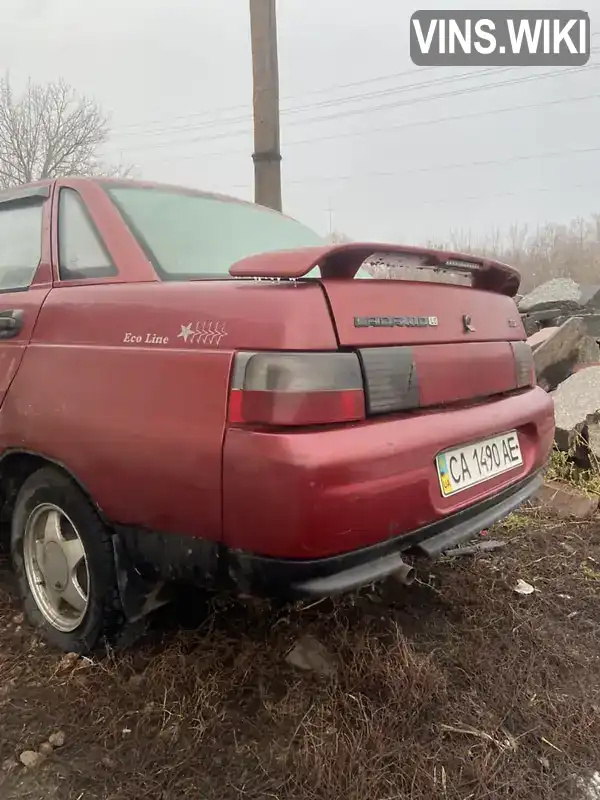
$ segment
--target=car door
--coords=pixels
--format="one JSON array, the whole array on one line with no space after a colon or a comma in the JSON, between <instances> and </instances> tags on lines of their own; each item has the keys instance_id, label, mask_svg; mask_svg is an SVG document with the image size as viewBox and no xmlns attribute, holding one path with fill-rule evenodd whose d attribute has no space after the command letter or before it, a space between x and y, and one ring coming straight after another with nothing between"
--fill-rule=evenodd
<instances>
[{"instance_id":1,"label":"car door","mask_svg":"<svg viewBox=\"0 0 600 800\"><path fill-rule=\"evenodd\" d=\"M0 193L0 409L20 365L43 303L52 285L49 229L51 184L8 190ZM0 439L0 450L4 445Z\"/></svg>"}]
</instances>

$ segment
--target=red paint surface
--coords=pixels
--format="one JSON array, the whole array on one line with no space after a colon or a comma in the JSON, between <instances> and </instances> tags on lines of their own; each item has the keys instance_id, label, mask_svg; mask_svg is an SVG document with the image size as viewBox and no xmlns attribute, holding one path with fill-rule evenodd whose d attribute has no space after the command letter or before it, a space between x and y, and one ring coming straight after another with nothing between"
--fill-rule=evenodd
<instances>
[{"instance_id":1,"label":"red paint surface","mask_svg":"<svg viewBox=\"0 0 600 800\"><path fill-rule=\"evenodd\" d=\"M351 346L374 346L390 344L404 344L408 345L441 343L522 340L525 333L513 298L486 291L454 285L407 281L331 280L323 282L335 318L340 344ZM434 327L354 327L354 316L361 317L437 316L438 324ZM471 315L473 332L465 335L462 315ZM513 320L515 328L508 323Z\"/></svg>"},{"instance_id":2,"label":"red paint surface","mask_svg":"<svg viewBox=\"0 0 600 800\"><path fill-rule=\"evenodd\" d=\"M328 428L276 429L229 428L226 420L231 367L235 350L336 350L339 338L345 345L428 344L415 352L422 388L432 400L437 393L470 394L485 386L501 391L508 377L507 340L524 338L521 329L508 328L507 318L516 316L512 299L488 292L428 284L408 284L401 289L388 283L342 280L307 283L224 281L162 283L109 200L93 180L60 181L79 191L120 273L114 278L60 282L57 262L57 189L48 202L44 254L33 286L28 292L0 293L0 309L24 308L27 323L20 339L0 343L0 451L10 448L30 450L62 463L88 490L102 511L114 522L211 539L254 552L291 557L309 557L347 551L430 522L496 491L542 464L550 449L553 433L552 400L540 389L461 408L408 414ZM523 468L450 499L442 499L432 459L439 450L517 427L525 461ZM370 314L438 315L441 323L437 329L354 330L352 316ZM185 342L179 335L183 325L201 326L206 320L218 321L226 332L217 345ZM476 331L463 351L460 314L471 313ZM483 272L500 283L513 272L483 264ZM168 340L161 344L145 344L147 333ZM277 262L268 255L264 272ZM469 377L469 363L478 374Z\"/></svg>"},{"instance_id":3,"label":"red paint surface","mask_svg":"<svg viewBox=\"0 0 600 800\"><path fill-rule=\"evenodd\" d=\"M314 558L346 552L415 529L487 497L523 477L544 463L552 447L554 428L552 399L539 387L521 394L461 409L412 413L336 429L287 433L231 429L226 435L224 467L224 540L232 547L284 558ZM442 498L434 460L437 453L459 443L469 443L516 427L524 460L524 466L450 498Z\"/></svg>"},{"instance_id":4,"label":"red paint surface","mask_svg":"<svg viewBox=\"0 0 600 800\"><path fill-rule=\"evenodd\" d=\"M509 342L470 342L459 345L431 345L415 347L413 351L418 379L420 401L422 406L433 406L508 392L516 388L516 373L513 353Z\"/></svg>"}]
</instances>

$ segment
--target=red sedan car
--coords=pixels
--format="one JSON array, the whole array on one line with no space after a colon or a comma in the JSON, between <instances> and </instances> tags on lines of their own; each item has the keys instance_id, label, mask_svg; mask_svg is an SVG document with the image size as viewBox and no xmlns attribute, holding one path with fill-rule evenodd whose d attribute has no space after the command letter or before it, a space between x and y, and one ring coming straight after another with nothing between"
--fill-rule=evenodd
<instances>
[{"instance_id":1,"label":"red sedan car","mask_svg":"<svg viewBox=\"0 0 600 800\"><path fill-rule=\"evenodd\" d=\"M12 560L28 616L53 645L72 651L88 651L160 602L162 589L178 581L230 585L240 590L288 597L323 596L368 584L405 569L404 553L436 555L510 513L536 490L553 442L553 402L536 384L531 355L514 301L520 276L506 265L465 255L402 246L358 243L331 246L294 220L256 205L186 189L127 181L72 179L21 187L0 195L0 482L3 520L10 523ZM383 250L441 277L450 270L461 274L468 286L437 281L361 279L363 261Z\"/></svg>"}]
</instances>

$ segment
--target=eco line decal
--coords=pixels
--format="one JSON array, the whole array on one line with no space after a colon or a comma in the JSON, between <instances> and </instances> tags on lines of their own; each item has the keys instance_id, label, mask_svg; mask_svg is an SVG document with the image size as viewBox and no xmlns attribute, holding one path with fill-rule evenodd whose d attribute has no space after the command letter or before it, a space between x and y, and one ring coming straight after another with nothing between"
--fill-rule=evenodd
<instances>
[{"instance_id":1,"label":"eco line decal","mask_svg":"<svg viewBox=\"0 0 600 800\"><path fill-rule=\"evenodd\" d=\"M122 342L129 344L158 345L169 345L169 336L161 336L155 333L149 332L142 334L137 334L130 332L126 332L123 338Z\"/></svg>"}]
</instances>

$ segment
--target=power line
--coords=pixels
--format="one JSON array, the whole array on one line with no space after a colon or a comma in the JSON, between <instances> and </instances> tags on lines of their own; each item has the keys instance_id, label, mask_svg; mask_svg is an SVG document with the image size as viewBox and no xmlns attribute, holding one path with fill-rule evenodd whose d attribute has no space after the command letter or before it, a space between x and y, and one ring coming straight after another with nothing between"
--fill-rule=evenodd
<instances>
[{"instance_id":1,"label":"power line","mask_svg":"<svg viewBox=\"0 0 600 800\"><path fill-rule=\"evenodd\" d=\"M431 66L383 75L342 84L334 84L327 87L323 87L309 91L300 96L320 95L341 89L346 89L404 77L440 69L440 66ZM180 120L184 122L194 118L231 111L247 110L249 103L222 107L218 107L211 112L201 111L173 117L173 121ZM163 121L156 119L124 126L122 130L130 130L134 132L141 128L141 132L150 125L162 125ZM498 68L490 68L478 69L470 73L464 74L470 77L479 77L484 73L508 71L519 67L508 67ZM452 80L452 76L437 78L441 82ZM299 95L284 95L283 100L293 99ZM289 113L300 109L283 109L282 113ZM600 30L591 34L592 39L600 35ZM592 48L591 53L597 52L598 48ZM299 108L310 108L313 104ZM383 90L393 92L395 89ZM459 75L453 78L458 79ZM346 101L345 97L341 101Z\"/></svg>"},{"instance_id":2,"label":"power line","mask_svg":"<svg viewBox=\"0 0 600 800\"><path fill-rule=\"evenodd\" d=\"M331 135L307 138L286 143L286 147L309 144L325 141L379 133L386 133L392 130L401 130L415 127L430 126L452 121L461 121L465 119L476 118L522 110L528 110L574 102L579 102L587 100L600 98L600 93L591 93L593 94L554 99L531 104L519 105L513 105L486 111L477 111L441 117L431 120L420 120L402 123L394 123L378 128L374 128L358 131L346 131ZM232 152L221 151L210 155L228 155ZM239 154L247 151L244 149L238 149Z\"/></svg>"},{"instance_id":3,"label":"power line","mask_svg":"<svg viewBox=\"0 0 600 800\"><path fill-rule=\"evenodd\" d=\"M572 74L577 72L595 70L600 68L600 64L596 64L544 73L540 75L530 75L494 83L488 83L477 86L460 89L436 95L406 99L398 102L376 106L364 109L354 109L326 116L317 117L313 119L305 119L294 124L305 124L315 122L319 122L368 113L375 111L391 109L433 100L460 96L482 91L534 81L542 80L559 75Z\"/></svg>"},{"instance_id":4,"label":"power line","mask_svg":"<svg viewBox=\"0 0 600 800\"><path fill-rule=\"evenodd\" d=\"M519 162L535 160L543 160L573 155L580 155L600 152L600 145L591 147L576 148L538 153L524 154L493 159L478 160L406 169L402 170L381 172L377 171L359 174L323 177L319 176L284 181L286 185L299 185L309 183L313 183L355 180L368 177L398 177L411 174L435 173L454 169L463 169L469 167L475 167L499 165L512 162ZM234 184L231 189L246 189L249 184Z\"/></svg>"},{"instance_id":5,"label":"power line","mask_svg":"<svg viewBox=\"0 0 600 800\"><path fill-rule=\"evenodd\" d=\"M482 111L477 111L441 117L434 119L389 124L383 127L354 131L344 131L340 133L297 140L286 143L286 148L299 145L311 144L351 137L357 137L424 126L433 127L447 122L458 121L474 118L480 118L510 112L535 109L596 99L600 99L600 93L594 93L586 95L571 96L543 101L534 104L514 105ZM174 158L160 159L159 163L169 163L175 160L179 161L211 157L229 156L237 154L247 154L247 148L236 148L238 149L213 151L206 153L188 154Z\"/></svg>"},{"instance_id":6,"label":"power line","mask_svg":"<svg viewBox=\"0 0 600 800\"><path fill-rule=\"evenodd\" d=\"M403 175L429 173L461 168L497 165L512 162L535 160L539 159L544 160L568 155L585 154L600 152L600 146L581 148L573 148L565 150L551 151L543 153L525 154L495 159L490 159L414 168L396 171L376 172L339 176L331 176L327 177L317 176L285 181L286 185L354 180L366 177L397 177Z\"/></svg>"},{"instance_id":7,"label":"power line","mask_svg":"<svg viewBox=\"0 0 600 800\"><path fill-rule=\"evenodd\" d=\"M370 177L398 177L411 174L421 174L441 172L447 170L475 167L499 165L512 162L520 162L534 160L543 160L572 155L588 154L600 152L600 146L578 148L529 154L525 154L494 159L479 160L406 169L402 170L381 172L377 171L359 174L323 177L319 176L289 180L285 180L285 185L297 185L314 183L355 180ZM246 189L248 184L237 184L229 187L233 189Z\"/></svg>"},{"instance_id":8,"label":"power line","mask_svg":"<svg viewBox=\"0 0 600 800\"><path fill-rule=\"evenodd\" d=\"M423 200L419 200L411 197L411 206L445 205L460 202L466 202L519 196L528 194L562 192L582 188L597 188L597 181L572 184L562 184L558 187L531 187L514 191L491 193L486 193L474 195L460 195L454 194L444 197L427 198ZM242 188L250 188L249 184L228 187L231 189Z\"/></svg>"},{"instance_id":9,"label":"power line","mask_svg":"<svg viewBox=\"0 0 600 800\"><path fill-rule=\"evenodd\" d=\"M329 115L306 119L290 123L291 126L308 124L334 120L351 116L362 115L379 111L441 99L465 95L480 91L515 85L535 80L542 80L559 75L570 74L577 72L595 70L600 68L600 63L583 67L577 67L567 70L560 70L549 72L545 72L539 75L530 75L505 81L484 84L472 87L468 87L436 95L430 95L400 101L395 103L360 109L353 109ZM247 134L250 131L238 131L234 132L225 132L208 137L194 137L187 139L169 140L164 142L136 147L136 151L160 149L178 144L214 141ZM336 134L333 138L337 138L340 134Z\"/></svg>"},{"instance_id":10,"label":"power line","mask_svg":"<svg viewBox=\"0 0 600 800\"><path fill-rule=\"evenodd\" d=\"M311 90L301 95L289 95L282 97L282 100L291 100L297 97L325 94L333 90L352 88L382 81L404 77L440 69L437 65L395 73L343 84L336 84L319 89ZM246 110L250 104L250 100L248 103L222 107L218 107L212 111L200 111L172 117L173 121L186 121L198 117L212 116L217 113ZM123 130L128 130L163 124L164 120L155 119L140 123L123 126ZM498 71L498 68L486 68L482 70L478 70L471 73L471 77L476 77L484 71ZM517 67L501 68L502 69L513 69ZM247 119L247 113L243 119Z\"/></svg>"},{"instance_id":11,"label":"power line","mask_svg":"<svg viewBox=\"0 0 600 800\"><path fill-rule=\"evenodd\" d=\"M488 75L494 75L512 71L521 67L506 67L504 68L490 68L475 74L471 72L442 77L397 87L393 87L383 90L340 98L333 98L320 102L280 110L282 116L299 113L303 111L331 107L373 98L388 96L409 91L413 91L438 85L476 78ZM155 136L169 133L184 132L191 129L187 126L177 126L153 130L127 131L121 134L117 134L117 139L126 136ZM242 122L251 122L252 114L247 113L239 117L219 119L212 119L192 127L193 131L225 124L232 124ZM182 119L190 119L194 114Z\"/></svg>"},{"instance_id":12,"label":"power line","mask_svg":"<svg viewBox=\"0 0 600 800\"><path fill-rule=\"evenodd\" d=\"M541 193L562 192L569 190L583 188L596 188L598 184L594 181L574 184L562 184L558 187L530 187L523 190L495 193L489 193L463 196L459 195L453 195L442 198L437 197L433 198L428 198L423 201L416 200L416 205L433 205L492 199L507 197L518 196L533 193ZM415 205L415 197L411 198L411 205Z\"/></svg>"}]
</instances>

